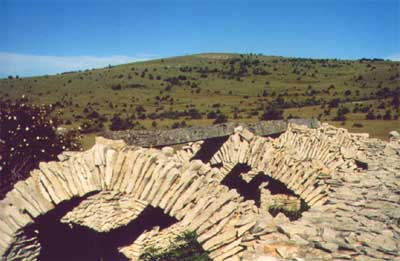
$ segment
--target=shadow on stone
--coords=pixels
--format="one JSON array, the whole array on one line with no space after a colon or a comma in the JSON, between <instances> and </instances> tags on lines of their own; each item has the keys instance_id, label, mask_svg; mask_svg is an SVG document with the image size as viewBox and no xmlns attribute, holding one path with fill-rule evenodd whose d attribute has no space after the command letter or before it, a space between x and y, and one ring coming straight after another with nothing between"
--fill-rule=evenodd
<instances>
[{"instance_id":1,"label":"shadow on stone","mask_svg":"<svg viewBox=\"0 0 400 261\"><path fill-rule=\"evenodd\" d=\"M99 233L89 228L81 226L72 226L60 222L61 217L78 205L82 199L74 199L60 205L54 210L42 217L38 219L35 225L30 229L39 231L38 239L42 247L39 260L114 260L129 260L118 251L118 247L128 245L134 241L143 231L149 230L155 226L160 226L161 230L173 224L178 221L165 214L158 208L148 207L134 220L126 226L118 228L108 233Z\"/></svg>"},{"instance_id":2,"label":"shadow on stone","mask_svg":"<svg viewBox=\"0 0 400 261\"><path fill-rule=\"evenodd\" d=\"M221 137L206 139L202 145L201 149L198 151L192 159L198 159L202 161L204 163L208 163L214 155L223 145L229 137L230 136L224 136L226 137Z\"/></svg>"},{"instance_id":3,"label":"shadow on stone","mask_svg":"<svg viewBox=\"0 0 400 261\"><path fill-rule=\"evenodd\" d=\"M269 191L272 200L278 196L284 197L287 196L296 199L299 203L299 209L296 211L289 210L283 206L271 205L268 211L275 217L278 213L283 213L291 220L295 220L301 217L301 213L309 209L305 202L301 199L283 183L266 175L262 172L260 172L248 183L241 177L251 170L251 167L246 164L237 164L225 178L220 183L232 189L234 189L247 200L254 200L257 207L261 207L261 189L265 189Z\"/></svg>"}]
</instances>

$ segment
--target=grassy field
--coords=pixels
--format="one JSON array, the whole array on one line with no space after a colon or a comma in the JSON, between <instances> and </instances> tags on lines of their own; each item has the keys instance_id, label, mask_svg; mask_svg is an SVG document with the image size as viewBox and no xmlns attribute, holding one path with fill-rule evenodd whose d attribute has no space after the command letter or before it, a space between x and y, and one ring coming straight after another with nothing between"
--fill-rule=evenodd
<instances>
[{"instance_id":1,"label":"grassy field","mask_svg":"<svg viewBox=\"0 0 400 261\"><path fill-rule=\"evenodd\" d=\"M283 117L314 117L357 132L368 132L373 137L386 138L389 131L400 128L398 98L400 90L400 63L380 60L349 60L303 59L268 56L249 54L222 54L212 53L169 58L74 72L69 72L57 75L24 78L10 77L0 80L0 100L4 102L23 98L23 102L37 104L52 104L54 108L54 115L61 119L65 127L70 128L83 127L85 134L92 138L94 131L110 128L112 121L116 127L120 119L124 124L118 125L136 128L165 128L211 124L216 116L224 114L228 120L249 121L256 121L271 107L283 110ZM367 114L372 112L374 120L366 120Z\"/></svg>"}]
</instances>

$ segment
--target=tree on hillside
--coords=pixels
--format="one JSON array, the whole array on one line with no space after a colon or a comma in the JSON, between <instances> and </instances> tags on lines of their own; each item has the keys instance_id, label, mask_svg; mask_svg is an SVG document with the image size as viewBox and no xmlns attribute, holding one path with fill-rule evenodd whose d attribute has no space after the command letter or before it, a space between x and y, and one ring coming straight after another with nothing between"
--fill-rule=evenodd
<instances>
[{"instance_id":1,"label":"tree on hillside","mask_svg":"<svg viewBox=\"0 0 400 261\"><path fill-rule=\"evenodd\" d=\"M383 116L383 118L382 116L383 120L391 120L392 118L392 116L390 110L387 110Z\"/></svg>"},{"instance_id":2,"label":"tree on hillside","mask_svg":"<svg viewBox=\"0 0 400 261\"><path fill-rule=\"evenodd\" d=\"M219 114L215 120L214 120L213 124L218 124L227 122L227 117L223 114Z\"/></svg>"},{"instance_id":3,"label":"tree on hillside","mask_svg":"<svg viewBox=\"0 0 400 261\"><path fill-rule=\"evenodd\" d=\"M207 114L207 119L216 119L218 116L216 112L212 111Z\"/></svg>"},{"instance_id":4,"label":"tree on hillside","mask_svg":"<svg viewBox=\"0 0 400 261\"><path fill-rule=\"evenodd\" d=\"M128 120L130 119L124 119L119 116L121 115L116 114L112 117L111 121L110 130L114 131L130 129L133 128L133 124Z\"/></svg>"},{"instance_id":5,"label":"tree on hillside","mask_svg":"<svg viewBox=\"0 0 400 261\"><path fill-rule=\"evenodd\" d=\"M369 120L375 120L376 118L376 117L373 111L369 111L366 116L366 119Z\"/></svg>"},{"instance_id":6,"label":"tree on hillside","mask_svg":"<svg viewBox=\"0 0 400 261\"><path fill-rule=\"evenodd\" d=\"M191 109L189 109L188 114L192 119L200 119L202 118L201 114L197 109L193 108Z\"/></svg>"},{"instance_id":7,"label":"tree on hillside","mask_svg":"<svg viewBox=\"0 0 400 261\"><path fill-rule=\"evenodd\" d=\"M340 99L338 98L334 99L332 99L328 104L330 109L331 108L336 108L338 107L340 103Z\"/></svg>"},{"instance_id":8,"label":"tree on hillside","mask_svg":"<svg viewBox=\"0 0 400 261\"><path fill-rule=\"evenodd\" d=\"M283 110L279 108L271 106L272 107L267 108L266 112L261 116L260 120L278 120L283 119Z\"/></svg>"},{"instance_id":9,"label":"tree on hillside","mask_svg":"<svg viewBox=\"0 0 400 261\"><path fill-rule=\"evenodd\" d=\"M391 105L397 109L400 107L400 104L399 93L396 93L393 98L391 102Z\"/></svg>"}]
</instances>

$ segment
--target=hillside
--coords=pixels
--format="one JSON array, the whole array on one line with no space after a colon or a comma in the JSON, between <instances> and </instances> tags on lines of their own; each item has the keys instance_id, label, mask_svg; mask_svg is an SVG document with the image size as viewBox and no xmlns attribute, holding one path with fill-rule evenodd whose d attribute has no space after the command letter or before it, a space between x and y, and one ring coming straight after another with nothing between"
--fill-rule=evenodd
<instances>
[{"instance_id":1,"label":"hillside","mask_svg":"<svg viewBox=\"0 0 400 261\"><path fill-rule=\"evenodd\" d=\"M236 120L251 122L259 120L266 111L270 112L263 118L279 118L282 111L284 117L316 117L323 121L328 121L337 126L344 126L354 132L368 132L374 137L386 138L388 131L399 128L400 62L393 62L376 59L346 60L289 58L248 54L200 54L194 55L161 59L75 72L68 72L58 75L22 78L12 77L0 80L0 98L2 102L20 100L27 103L38 104L53 104L54 112L68 129L81 126L83 133L88 134L106 129L137 128L173 128L188 125L201 125L213 123L219 115L224 114L229 121Z\"/></svg>"}]
</instances>

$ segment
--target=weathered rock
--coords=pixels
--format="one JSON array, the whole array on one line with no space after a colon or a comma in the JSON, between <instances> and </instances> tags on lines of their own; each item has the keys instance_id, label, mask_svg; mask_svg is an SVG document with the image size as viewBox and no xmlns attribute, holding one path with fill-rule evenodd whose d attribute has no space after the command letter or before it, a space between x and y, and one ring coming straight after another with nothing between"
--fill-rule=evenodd
<instances>
[{"instance_id":1,"label":"weathered rock","mask_svg":"<svg viewBox=\"0 0 400 261\"><path fill-rule=\"evenodd\" d=\"M389 139L392 141L396 141L400 140L400 133L396 131L393 131L389 132Z\"/></svg>"},{"instance_id":2,"label":"weathered rock","mask_svg":"<svg viewBox=\"0 0 400 261\"><path fill-rule=\"evenodd\" d=\"M261 136L265 136L282 133L287 129L287 122L306 125L311 128L313 127L317 127L319 123L314 119L293 119L288 121L272 121L260 122L255 124L239 123L232 123L234 122L220 124L204 127L195 127L167 130L144 131L142 130L138 131L132 130L124 131L106 132L100 133L100 135L113 140L123 139L128 144L146 147L155 146L162 146L186 143L218 137L228 136L234 133L234 129L238 126L242 126L248 129L257 135Z\"/></svg>"}]
</instances>

